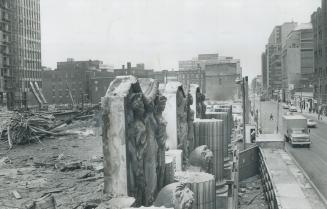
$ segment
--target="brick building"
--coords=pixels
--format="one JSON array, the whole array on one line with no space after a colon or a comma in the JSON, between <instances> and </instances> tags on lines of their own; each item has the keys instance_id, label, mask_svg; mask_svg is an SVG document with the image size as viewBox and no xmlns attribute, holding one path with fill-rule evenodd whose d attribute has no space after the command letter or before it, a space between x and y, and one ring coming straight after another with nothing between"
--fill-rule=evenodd
<instances>
[{"instance_id":1,"label":"brick building","mask_svg":"<svg viewBox=\"0 0 327 209\"><path fill-rule=\"evenodd\" d=\"M69 59L65 62L57 62L57 70L44 70L42 75L43 83L44 81L43 90L44 94L49 104L70 104L93 103L99 102L100 100L98 95L105 91L103 87L99 85L104 85L107 81L106 89L109 85L109 84L114 77L114 73L104 67L103 62L98 60L78 61L74 61L73 59Z\"/></svg>"}]
</instances>

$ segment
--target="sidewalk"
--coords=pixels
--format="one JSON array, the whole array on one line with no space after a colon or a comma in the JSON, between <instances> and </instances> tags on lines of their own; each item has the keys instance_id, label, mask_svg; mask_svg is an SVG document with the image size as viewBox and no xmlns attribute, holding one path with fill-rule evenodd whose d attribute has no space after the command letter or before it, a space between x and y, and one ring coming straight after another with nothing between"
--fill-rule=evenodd
<instances>
[{"instance_id":1,"label":"sidewalk","mask_svg":"<svg viewBox=\"0 0 327 209\"><path fill-rule=\"evenodd\" d=\"M305 175L288 154L285 150L281 149L263 148L262 153L271 177L274 187L276 196L279 206L284 209L310 209L312 208L317 209L321 209L325 208L323 203L318 196L315 191L311 186Z\"/></svg>"},{"instance_id":2,"label":"sidewalk","mask_svg":"<svg viewBox=\"0 0 327 209\"><path fill-rule=\"evenodd\" d=\"M310 119L312 119L316 121L318 121L318 114L316 113L309 113L309 111L304 109L302 111L302 114L306 117ZM319 122L323 122L323 123L327 124L327 117L322 115L320 120L319 121ZM299 109L298 108L298 112L301 113L301 110Z\"/></svg>"}]
</instances>

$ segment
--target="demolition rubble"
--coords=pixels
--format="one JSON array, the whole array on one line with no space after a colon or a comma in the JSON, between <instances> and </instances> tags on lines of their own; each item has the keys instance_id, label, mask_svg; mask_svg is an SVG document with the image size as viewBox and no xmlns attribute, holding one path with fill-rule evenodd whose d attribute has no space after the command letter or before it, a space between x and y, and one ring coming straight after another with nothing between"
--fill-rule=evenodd
<instances>
[{"instance_id":1,"label":"demolition rubble","mask_svg":"<svg viewBox=\"0 0 327 209\"><path fill-rule=\"evenodd\" d=\"M273 179L268 171L269 160L264 159L265 153L255 144L251 142L245 150L240 149L240 144L247 142L247 137L239 141L237 136L242 132L238 120L234 120L233 106L230 102L207 101L199 86L192 84L186 88L180 82L172 81L160 85L157 80L148 78L140 79L133 76L118 76L110 84L106 93L101 100L101 104L91 106L84 110L57 110L53 108L43 112L25 111L1 111L0 142L0 208L49 209L106 209L151 208L196 209L278 208L280 198L276 194L272 183Z\"/></svg>"}]
</instances>

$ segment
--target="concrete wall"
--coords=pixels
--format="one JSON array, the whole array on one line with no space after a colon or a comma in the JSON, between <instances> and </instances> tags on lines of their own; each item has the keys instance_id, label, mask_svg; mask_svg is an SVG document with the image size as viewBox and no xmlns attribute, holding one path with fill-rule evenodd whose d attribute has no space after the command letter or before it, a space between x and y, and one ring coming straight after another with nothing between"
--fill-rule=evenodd
<instances>
[{"instance_id":1,"label":"concrete wall","mask_svg":"<svg viewBox=\"0 0 327 209\"><path fill-rule=\"evenodd\" d=\"M253 146L255 147L252 147L240 152L239 155L239 181L241 181L251 177L258 174L259 172L258 167L259 169L259 157L258 152L259 154L259 149L257 146Z\"/></svg>"}]
</instances>

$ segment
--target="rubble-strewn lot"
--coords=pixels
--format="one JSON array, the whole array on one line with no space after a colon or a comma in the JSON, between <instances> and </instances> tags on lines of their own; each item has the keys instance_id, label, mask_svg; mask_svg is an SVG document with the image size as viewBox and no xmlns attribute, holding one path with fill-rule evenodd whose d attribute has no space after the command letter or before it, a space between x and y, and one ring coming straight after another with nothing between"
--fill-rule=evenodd
<instances>
[{"instance_id":1,"label":"rubble-strewn lot","mask_svg":"<svg viewBox=\"0 0 327 209\"><path fill-rule=\"evenodd\" d=\"M263 190L261 182L259 176L255 176L240 182L239 197L239 208L242 209L268 209L268 206L264 198Z\"/></svg>"},{"instance_id":2,"label":"rubble-strewn lot","mask_svg":"<svg viewBox=\"0 0 327 209\"><path fill-rule=\"evenodd\" d=\"M62 128L61 133L65 133L64 136L54 136L46 137L37 143L22 145L15 145L13 149L9 150L7 141L0 141L0 209L23 208L32 208L29 206L36 200L47 195L52 194L56 202L58 209L83 208L93 208L101 202L102 195L103 179L102 150L101 139L99 136L99 131L94 126L95 122L91 120L87 121L75 121L66 127Z\"/></svg>"}]
</instances>

